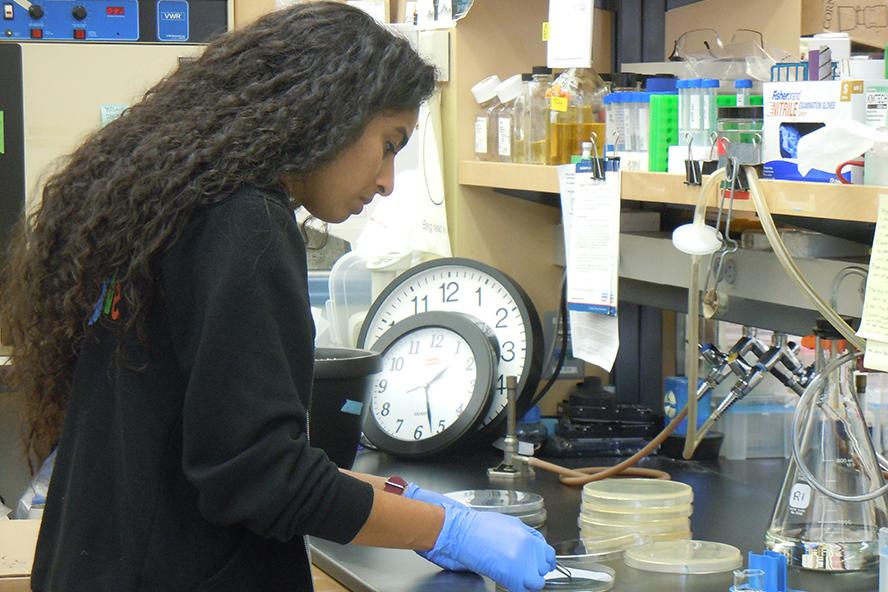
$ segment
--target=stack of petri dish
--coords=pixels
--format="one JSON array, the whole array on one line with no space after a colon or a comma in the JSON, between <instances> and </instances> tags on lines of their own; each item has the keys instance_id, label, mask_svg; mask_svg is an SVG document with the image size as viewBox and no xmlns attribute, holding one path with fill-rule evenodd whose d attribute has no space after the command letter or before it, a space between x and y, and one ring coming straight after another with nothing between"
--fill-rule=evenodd
<instances>
[{"instance_id":1,"label":"stack of petri dish","mask_svg":"<svg viewBox=\"0 0 888 592\"><path fill-rule=\"evenodd\" d=\"M527 525L538 530L545 526L547 514L542 496L534 493L510 490L466 490L447 493L445 495L475 510L498 512L515 516Z\"/></svg>"},{"instance_id":2,"label":"stack of petri dish","mask_svg":"<svg viewBox=\"0 0 888 592\"><path fill-rule=\"evenodd\" d=\"M693 491L690 486L679 482L649 479L628 478L624 479L607 479L586 484L583 489L581 507L578 521L580 540L600 540L604 537L622 535L635 535L635 542L627 545L624 549L634 544L691 538L690 519L692 512Z\"/></svg>"}]
</instances>

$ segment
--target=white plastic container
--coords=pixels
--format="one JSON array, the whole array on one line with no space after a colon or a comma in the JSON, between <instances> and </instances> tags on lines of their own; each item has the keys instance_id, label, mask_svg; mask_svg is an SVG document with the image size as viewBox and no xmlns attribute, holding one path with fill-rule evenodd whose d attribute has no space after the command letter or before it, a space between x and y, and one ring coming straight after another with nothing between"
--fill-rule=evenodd
<instances>
[{"instance_id":1,"label":"white plastic container","mask_svg":"<svg viewBox=\"0 0 888 592\"><path fill-rule=\"evenodd\" d=\"M334 265L329 274L329 299L326 304L326 316L330 324L330 343L337 346L355 347L358 333L361 325L373 301L372 286L372 272L368 270L365 260L353 251L343 255Z\"/></svg>"},{"instance_id":2,"label":"white plastic container","mask_svg":"<svg viewBox=\"0 0 888 592\"><path fill-rule=\"evenodd\" d=\"M751 458L789 458L792 450L791 435L791 425L794 408L784 404L785 397L772 395L750 395L733 406L720 420L715 428L724 433L724 438L719 455L729 460L743 460Z\"/></svg>"}]
</instances>

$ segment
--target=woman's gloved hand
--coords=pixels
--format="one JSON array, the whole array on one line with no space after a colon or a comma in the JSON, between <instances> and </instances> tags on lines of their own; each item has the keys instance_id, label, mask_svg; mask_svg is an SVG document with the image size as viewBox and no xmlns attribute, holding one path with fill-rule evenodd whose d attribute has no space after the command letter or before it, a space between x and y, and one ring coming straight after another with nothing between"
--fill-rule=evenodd
<instances>
[{"instance_id":1,"label":"woman's gloved hand","mask_svg":"<svg viewBox=\"0 0 888 592\"><path fill-rule=\"evenodd\" d=\"M407 486L402 495L423 502L440 505L446 508L449 504L464 508L468 508L464 504L442 494L429 490L420 488L416 484L411 482Z\"/></svg>"},{"instance_id":2,"label":"woman's gloved hand","mask_svg":"<svg viewBox=\"0 0 888 592\"><path fill-rule=\"evenodd\" d=\"M465 505L453 499L439 493L433 491L420 488L416 484L411 482L407 486L403 493L404 496L423 502L440 505L445 508L451 505L467 509ZM447 557L441 556L434 559L428 556L429 551L415 551L418 555L434 563L443 569L453 571L468 571L468 568L456 561Z\"/></svg>"},{"instance_id":3,"label":"woman's gloved hand","mask_svg":"<svg viewBox=\"0 0 888 592\"><path fill-rule=\"evenodd\" d=\"M512 592L524 592L528 590L540 590L545 586L544 575L555 569L555 551L540 534L532 531L517 518L493 512L479 512L455 505L445 505L445 521L434 547L425 553L426 558L440 565L439 561L455 561L472 571L485 575Z\"/></svg>"}]
</instances>

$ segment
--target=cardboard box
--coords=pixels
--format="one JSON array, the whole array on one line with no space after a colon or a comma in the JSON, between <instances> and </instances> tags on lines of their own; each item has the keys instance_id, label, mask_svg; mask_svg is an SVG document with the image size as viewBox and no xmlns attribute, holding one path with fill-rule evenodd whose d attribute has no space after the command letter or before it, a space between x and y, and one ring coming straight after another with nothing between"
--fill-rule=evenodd
<instances>
[{"instance_id":1,"label":"cardboard box","mask_svg":"<svg viewBox=\"0 0 888 592\"><path fill-rule=\"evenodd\" d=\"M883 50L888 44L888 0L854 0L854 2L839 2L835 0L801 0L801 35L810 35L823 32L847 33L852 42Z\"/></svg>"},{"instance_id":2,"label":"cardboard box","mask_svg":"<svg viewBox=\"0 0 888 592\"><path fill-rule=\"evenodd\" d=\"M30 592L30 577L40 524L40 520L0 520L0 592Z\"/></svg>"},{"instance_id":3,"label":"cardboard box","mask_svg":"<svg viewBox=\"0 0 888 592\"><path fill-rule=\"evenodd\" d=\"M866 111L864 90L865 82L861 80L837 80L833 81L777 82L764 84L764 121L762 134L763 164L763 176L767 178L800 181L836 183L835 171L822 171L813 168L803 179L798 171L797 146L799 139L829 123L845 120L864 122Z\"/></svg>"}]
</instances>

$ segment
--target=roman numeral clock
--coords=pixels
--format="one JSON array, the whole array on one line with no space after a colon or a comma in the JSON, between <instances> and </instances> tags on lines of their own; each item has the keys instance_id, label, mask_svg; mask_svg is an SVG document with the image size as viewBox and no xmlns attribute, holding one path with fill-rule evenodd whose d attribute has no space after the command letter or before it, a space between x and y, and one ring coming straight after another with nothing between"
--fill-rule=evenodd
<instances>
[{"instance_id":1,"label":"roman numeral clock","mask_svg":"<svg viewBox=\"0 0 888 592\"><path fill-rule=\"evenodd\" d=\"M506 416L506 375L518 376L518 417L528 409L540 379L543 344L541 324L536 310L524 290L506 274L477 261L460 258L444 258L420 264L393 280L374 302L360 330L357 346L383 353L383 371L375 377L370 404L364 408L363 430L368 440L382 450L401 457L421 457L440 453L467 442L489 442L501 433Z\"/></svg>"}]
</instances>

